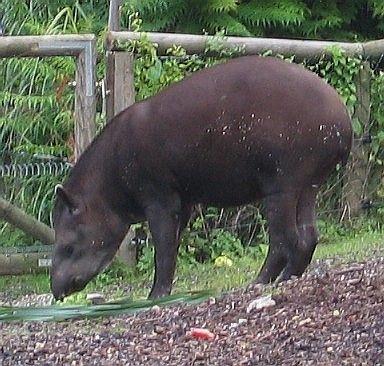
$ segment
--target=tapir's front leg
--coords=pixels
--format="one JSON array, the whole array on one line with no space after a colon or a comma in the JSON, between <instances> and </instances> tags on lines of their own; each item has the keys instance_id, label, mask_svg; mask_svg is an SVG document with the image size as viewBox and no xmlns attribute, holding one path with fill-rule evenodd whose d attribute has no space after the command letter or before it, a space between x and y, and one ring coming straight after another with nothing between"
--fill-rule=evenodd
<instances>
[{"instance_id":1,"label":"tapir's front leg","mask_svg":"<svg viewBox=\"0 0 384 366\"><path fill-rule=\"evenodd\" d=\"M147 217L155 248L155 270L153 286L149 295L150 300L171 294L171 292L179 244L180 240L180 236L188 221L190 216L190 207L182 207L173 200L166 204L162 203L157 203L153 204L147 208Z\"/></svg>"}]
</instances>

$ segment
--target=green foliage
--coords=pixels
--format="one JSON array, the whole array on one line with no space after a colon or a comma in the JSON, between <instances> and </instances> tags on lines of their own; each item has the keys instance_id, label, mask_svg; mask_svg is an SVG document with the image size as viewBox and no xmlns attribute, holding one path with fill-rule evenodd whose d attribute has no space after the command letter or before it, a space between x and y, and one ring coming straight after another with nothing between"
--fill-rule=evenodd
<instances>
[{"instance_id":1,"label":"green foliage","mask_svg":"<svg viewBox=\"0 0 384 366\"><path fill-rule=\"evenodd\" d=\"M353 117L357 99L356 90L356 77L362 66L362 62L361 58L347 57L344 55L344 51L336 47L332 47L328 50L332 53L332 58L326 57L322 58L314 64L307 62L304 63L310 70L316 73L328 83L335 88L346 104L352 117L353 125L355 132L360 137L361 131L360 123L357 119ZM344 169L339 165L332 175L322 187L318 197L318 211L321 216L329 218L332 217L341 217L340 211L342 194L342 185Z\"/></svg>"},{"instance_id":2,"label":"green foliage","mask_svg":"<svg viewBox=\"0 0 384 366\"><path fill-rule=\"evenodd\" d=\"M371 134L376 137L370 146L371 148L369 160L374 161L381 166L384 164L384 148L383 150L384 142L384 117L383 100L382 96L384 95L384 71L379 71L377 72L373 72L373 76L371 80L371 114L372 124L370 130ZM380 193L381 197L384 197L384 193Z\"/></svg>"},{"instance_id":3,"label":"green foliage","mask_svg":"<svg viewBox=\"0 0 384 366\"><path fill-rule=\"evenodd\" d=\"M185 232L182 239L182 250L185 250L187 255L195 261L201 263L213 261L220 256L225 256L231 259L237 258L242 256L246 250L260 254L260 244L268 243L268 236L266 226L266 222L261 213L259 206L255 206L249 205L239 209L220 209L212 207L203 207L199 205L195 211L195 217Z\"/></svg>"},{"instance_id":4,"label":"green foliage","mask_svg":"<svg viewBox=\"0 0 384 366\"><path fill-rule=\"evenodd\" d=\"M8 2L4 1L0 6L0 11L4 16L4 21L6 29L6 34L18 35L35 34L89 33L98 33L105 28L107 21L109 1L106 0L82 2L78 0L51 0L48 2L36 0L25 1L23 0L15 0Z\"/></svg>"},{"instance_id":5,"label":"green foliage","mask_svg":"<svg viewBox=\"0 0 384 366\"><path fill-rule=\"evenodd\" d=\"M266 225L265 221L261 216L259 210L256 210L256 214L259 220L247 225L247 228L255 224L254 233L245 233L241 230L236 229L236 226L229 228L228 223L233 221L236 216L238 220L240 216L240 211L232 212L211 207L203 208L199 206L195 213L195 217L183 233L178 258L178 266L181 268L188 268L196 266L197 264L212 263L219 257L223 256L233 261L236 261L245 255L255 258L260 258L263 254L260 244L267 242ZM154 268L154 248L150 239L140 249L140 253L136 268L140 274L144 274L151 275ZM242 240L239 235L243 236ZM221 223L224 227L220 227Z\"/></svg>"},{"instance_id":6,"label":"green foliage","mask_svg":"<svg viewBox=\"0 0 384 366\"><path fill-rule=\"evenodd\" d=\"M241 242L237 236L224 229L217 229L209 233L209 237L202 235L198 228L200 220L196 220L190 229L187 229L182 238L178 259L178 266L185 267L193 266L198 263L212 263L218 256L225 256L232 259L241 257L244 253L244 248ZM152 243L146 243L141 250L136 269L142 274L151 274L154 268L154 249Z\"/></svg>"},{"instance_id":7,"label":"green foliage","mask_svg":"<svg viewBox=\"0 0 384 366\"><path fill-rule=\"evenodd\" d=\"M377 210L377 218L381 223L384 216L384 210L383 206L384 200L384 176L383 172L384 158L384 106L382 97L384 92L384 71L376 71L372 70L371 87L371 124L369 127L369 134L373 137L372 142L369 146L368 169L370 176L368 188L368 197L374 202L379 202Z\"/></svg>"},{"instance_id":8,"label":"green foliage","mask_svg":"<svg viewBox=\"0 0 384 366\"><path fill-rule=\"evenodd\" d=\"M71 92L65 90L59 95L56 91L62 81L75 73L73 62L64 63L61 59L53 58L43 61L37 58L28 60L22 59L8 59L0 61L3 72L1 81L0 103L4 106L0 114L0 140L4 146L13 151L22 146L35 146L35 152L40 152L38 146L51 146L53 154L60 156L64 153L63 148L64 143L62 134L63 126L70 131L73 126L72 116L70 112L73 108L73 97ZM59 151L54 151L56 146Z\"/></svg>"},{"instance_id":9,"label":"green foliage","mask_svg":"<svg viewBox=\"0 0 384 366\"><path fill-rule=\"evenodd\" d=\"M353 115L357 98L356 95L356 76L361 68L362 62L362 58L347 57L343 54L346 52L337 47L330 47L329 49L332 53L332 59L322 58L314 65L308 67L320 76L329 84L335 88L343 99L351 113Z\"/></svg>"},{"instance_id":10,"label":"green foliage","mask_svg":"<svg viewBox=\"0 0 384 366\"><path fill-rule=\"evenodd\" d=\"M74 96L73 91L67 84L75 79L75 61L69 57L50 57L48 58L13 58L0 60L0 164L27 164L39 162L34 156L48 155L65 160L73 154L68 142L73 134L73 118ZM108 1L82 3L74 0L68 1L55 0L48 3L36 0L28 1L15 0L0 5L0 12L3 17L6 35L27 34L53 34L87 32L101 32L106 25ZM13 177L0 178L0 194L4 197L45 223L50 224L54 185L65 177L44 175L32 177L17 176ZM6 245L29 244L33 242L31 237L21 236L7 224L0 222L0 233ZM102 45L100 40L99 49Z\"/></svg>"},{"instance_id":11,"label":"green foliage","mask_svg":"<svg viewBox=\"0 0 384 366\"><path fill-rule=\"evenodd\" d=\"M144 32L139 41L132 41L129 45L121 44L120 47L125 48L135 53L135 76L136 100L139 101L157 93L165 87L173 83L181 80L186 76L203 68L211 66L215 64L223 62L234 54L241 54L243 48L233 47L234 48L223 46L224 35L221 31L207 44L204 54L215 56L201 58L196 55L188 56L183 48L179 46L174 46L167 50L167 57L161 59L157 54L156 47L149 41L147 36ZM132 17L131 21L135 24L137 30L141 30L141 22L136 20Z\"/></svg>"},{"instance_id":12,"label":"green foliage","mask_svg":"<svg viewBox=\"0 0 384 366\"><path fill-rule=\"evenodd\" d=\"M382 169L384 158L383 154L384 148L384 113L382 97L384 90L384 72L375 70L375 65L373 62L370 78L371 83L370 87L370 91L364 91L370 93L370 122L368 126L363 126L362 123L355 114L357 99L357 92L356 87L357 77L363 65L363 59L354 57L346 57L343 51L337 48L331 48L332 54L332 59L323 58L314 65L306 65L313 71L317 73L326 81L336 89L346 103L352 116L352 121L354 133L356 139L355 144L359 144L359 140L364 138L364 134L368 134L372 136L372 142L364 147L367 156L366 183L366 196L375 203L371 212L375 215L376 220L380 220L384 212L381 206L384 201L384 180ZM323 188L319 197L321 204L318 209L320 212L327 211L333 214L333 210L337 210L341 196L341 185L337 183L342 179L342 171L340 168L327 183Z\"/></svg>"},{"instance_id":13,"label":"green foliage","mask_svg":"<svg viewBox=\"0 0 384 366\"><path fill-rule=\"evenodd\" d=\"M359 261L363 261L370 257L374 257L383 253L382 226L378 224L376 220L362 219L353 225L347 226L342 226L337 222L332 223L323 221L319 221L318 225L319 227L321 243L317 247L314 254L314 260L319 259L332 258L345 263L355 263Z\"/></svg>"},{"instance_id":14,"label":"green foliage","mask_svg":"<svg viewBox=\"0 0 384 366\"><path fill-rule=\"evenodd\" d=\"M242 256L244 252L244 248L240 240L235 233L233 234L227 230L223 229L215 229L208 233L203 231L203 218L198 217L192 224L192 228L186 230L186 232L183 237L182 242L185 246L184 249L190 258L197 262L202 263L213 261L220 256L226 256L230 258Z\"/></svg>"},{"instance_id":15,"label":"green foliage","mask_svg":"<svg viewBox=\"0 0 384 366\"><path fill-rule=\"evenodd\" d=\"M238 6L234 0L218 0L208 1L196 0L193 4L186 0L181 0L155 1L151 0L145 1L135 1L125 2L122 7L122 14L128 14L134 12L138 12L143 21L143 30L146 31L150 30L201 33L204 29L212 33L222 29L224 25L228 28L239 31L243 30L249 35L245 28L229 14Z\"/></svg>"},{"instance_id":16,"label":"green foliage","mask_svg":"<svg viewBox=\"0 0 384 366\"><path fill-rule=\"evenodd\" d=\"M196 56L187 56L185 50L178 46L173 47L167 51L169 57L162 59L157 55L156 48L148 40L144 33L139 42L133 42L128 48L134 51L136 56L135 63L135 78L136 100L141 100L157 93L165 87L200 69L215 64L213 63L221 62L213 58L209 58L203 59ZM216 49L213 50L214 45L208 45L207 51L211 50L217 53L224 52L222 47L216 45Z\"/></svg>"},{"instance_id":17,"label":"green foliage","mask_svg":"<svg viewBox=\"0 0 384 366\"><path fill-rule=\"evenodd\" d=\"M151 274L154 268L154 250L153 245L147 243L141 248L141 252L136 266L137 271L142 274L147 273Z\"/></svg>"},{"instance_id":18,"label":"green foliage","mask_svg":"<svg viewBox=\"0 0 384 366\"><path fill-rule=\"evenodd\" d=\"M34 156L52 156L65 159L72 154L66 143L67 139L71 136L73 128L73 98L72 91L67 88L62 91L58 91L63 80L67 80L69 75L74 75L74 67L73 62L66 62L58 58L44 59L6 59L0 60L0 103L2 107L0 111L0 164L28 164L46 161L40 161ZM54 185L58 183L58 177L42 175L37 177L21 176L3 178L0 183L0 191L10 201L45 223L50 223L50 214L52 203ZM9 233L8 225L1 224L0 233ZM23 243L30 243L32 239L25 237ZM12 244L13 240L7 240L8 245Z\"/></svg>"},{"instance_id":19,"label":"green foliage","mask_svg":"<svg viewBox=\"0 0 384 366\"><path fill-rule=\"evenodd\" d=\"M124 2L122 6L123 18L123 26L128 28L130 24L127 20L130 14L137 12L143 20L142 26L144 31L162 31L186 33L208 33L213 34L224 29L226 35L277 37L286 37L349 40L373 38L379 38L383 36L384 28L382 20L384 16L384 0L370 0L372 1L352 0L347 2L327 0L320 1L304 0L246 0L241 1L231 0L197 0L192 2L185 0L163 0L159 1L151 0L135 0Z\"/></svg>"},{"instance_id":20,"label":"green foliage","mask_svg":"<svg viewBox=\"0 0 384 366\"><path fill-rule=\"evenodd\" d=\"M13 298L19 298L24 295L29 294L35 294L48 293L50 290L49 272L45 273L37 273L21 275L16 275L0 276L0 292L7 292L8 295Z\"/></svg>"},{"instance_id":21,"label":"green foliage","mask_svg":"<svg viewBox=\"0 0 384 366\"><path fill-rule=\"evenodd\" d=\"M280 0L272 1L265 0L261 1L249 1L238 5L238 15L240 20L242 20L255 35L263 35L266 29L279 27L286 28L299 27L301 23L305 20L306 15L309 15L309 9L302 2L294 0Z\"/></svg>"}]
</instances>

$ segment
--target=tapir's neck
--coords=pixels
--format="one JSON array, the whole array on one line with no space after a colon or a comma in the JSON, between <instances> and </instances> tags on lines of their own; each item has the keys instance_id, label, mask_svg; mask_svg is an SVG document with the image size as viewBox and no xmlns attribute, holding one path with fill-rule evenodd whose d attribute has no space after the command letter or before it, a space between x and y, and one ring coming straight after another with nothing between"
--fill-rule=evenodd
<instances>
[{"instance_id":1,"label":"tapir's neck","mask_svg":"<svg viewBox=\"0 0 384 366\"><path fill-rule=\"evenodd\" d=\"M121 137L124 133L124 144L129 145L130 136L125 130L129 128L124 124L122 119L117 118L110 122L105 128L103 133L97 136L91 144L80 157L75 165L65 186L71 192L80 198L87 205L91 207L96 206L106 206L103 208L113 211L120 216L124 216L124 211L121 209L127 198L123 189L120 175L120 168L118 160L121 152Z\"/></svg>"}]
</instances>

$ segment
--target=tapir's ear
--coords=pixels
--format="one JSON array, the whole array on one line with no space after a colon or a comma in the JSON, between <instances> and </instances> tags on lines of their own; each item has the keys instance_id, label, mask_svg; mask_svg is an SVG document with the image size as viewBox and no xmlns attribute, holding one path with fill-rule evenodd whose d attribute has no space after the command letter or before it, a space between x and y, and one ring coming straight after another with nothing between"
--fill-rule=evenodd
<instances>
[{"instance_id":1,"label":"tapir's ear","mask_svg":"<svg viewBox=\"0 0 384 366\"><path fill-rule=\"evenodd\" d=\"M55 193L58 198L66 205L71 213L75 215L79 214L80 210L79 208L79 204L73 195L68 191L60 184L59 184L55 186Z\"/></svg>"}]
</instances>

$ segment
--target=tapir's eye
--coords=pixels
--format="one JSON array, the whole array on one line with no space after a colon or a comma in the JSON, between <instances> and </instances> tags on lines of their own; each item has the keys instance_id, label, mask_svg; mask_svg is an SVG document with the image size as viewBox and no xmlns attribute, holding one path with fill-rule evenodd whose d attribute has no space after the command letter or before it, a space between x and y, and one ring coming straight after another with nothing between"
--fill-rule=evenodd
<instances>
[{"instance_id":1,"label":"tapir's eye","mask_svg":"<svg viewBox=\"0 0 384 366\"><path fill-rule=\"evenodd\" d=\"M74 251L74 249L73 245L65 245L63 249L63 252L64 256L69 257L71 257Z\"/></svg>"}]
</instances>

